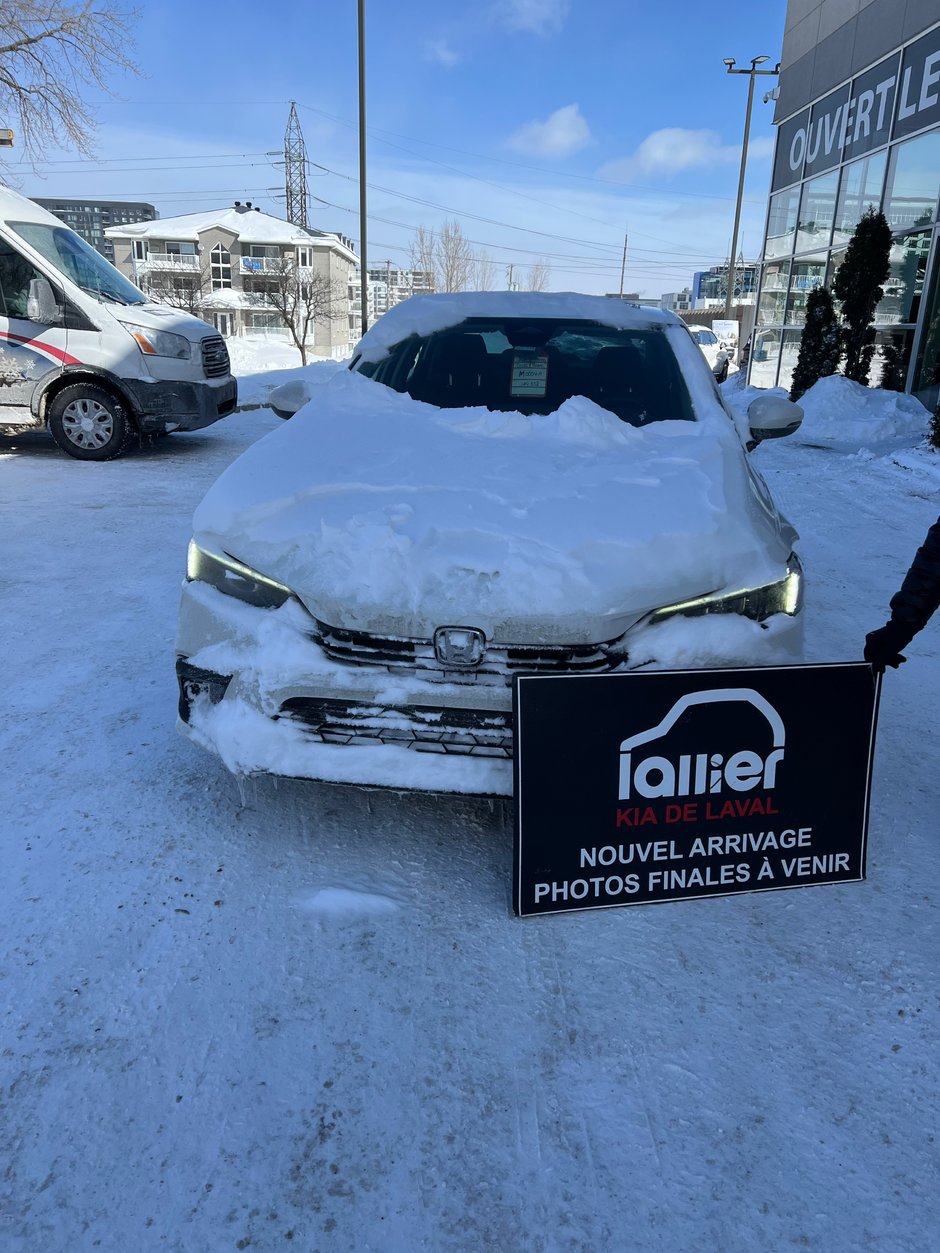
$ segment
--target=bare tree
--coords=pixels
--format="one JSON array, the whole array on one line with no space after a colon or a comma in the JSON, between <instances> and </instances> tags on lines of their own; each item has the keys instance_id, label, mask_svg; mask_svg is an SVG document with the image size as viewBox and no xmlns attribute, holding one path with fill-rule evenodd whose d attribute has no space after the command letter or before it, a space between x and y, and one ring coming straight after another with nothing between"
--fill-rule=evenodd
<instances>
[{"instance_id":1,"label":"bare tree","mask_svg":"<svg viewBox=\"0 0 940 1253\"><path fill-rule=\"evenodd\" d=\"M308 337L312 337L317 324L329 326L334 318L345 315L347 309L346 286L330 282L328 277L297 265L292 257L283 255L280 259L267 261L265 268L265 293L259 306L278 314L299 351L303 366L307 363Z\"/></svg>"},{"instance_id":2,"label":"bare tree","mask_svg":"<svg viewBox=\"0 0 940 1253\"><path fill-rule=\"evenodd\" d=\"M429 229L423 226L419 226L416 231L409 247L409 260L412 271L435 276L436 264L435 237Z\"/></svg>"},{"instance_id":3,"label":"bare tree","mask_svg":"<svg viewBox=\"0 0 940 1253\"><path fill-rule=\"evenodd\" d=\"M174 268L166 270L152 270L143 277L141 287L154 301L200 316L204 301L211 288L209 271L207 267L197 270L183 270Z\"/></svg>"},{"instance_id":4,"label":"bare tree","mask_svg":"<svg viewBox=\"0 0 940 1253\"><path fill-rule=\"evenodd\" d=\"M526 291L541 292L546 290L550 277L550 266L542 259L538 259L529 269L525 284Z\"/></svg>"},{"instance_id":5,"label":"bare tree","mask_svg":"<svg viewBox=\"0 0 940 1253\"><path fill-rule=\"evenodd\" d=\"M466 290L470 283L473 264L473 255L470 243L463 235L459 222L454 219L443 224L437 237L436 251L437 290L444 292L454 292Z\"/></svg>"},{"instance_id":6,"label":"bare tree","mask_svg":"<svg viewBox=\"0 0 940 1253\"><path fill-rule=\"evenodd\" d=\"M83 97L83 89L96 88L113 95L114 72L139 72L126 50L131 41L132 12L121 11L109 0L0 0L0 120L20 134L25 152L35 156L46 147L70 144L86 155L91 152L94 121L91 110Z\"/></svg>"},{"instance_id":7,"label":"bare tree","mask_svg":"<svg viewBox=\"0 0 940 1253\"><path fill-rule=\"evenodd\" d=\"M475 256L473 271L473 289L481 291L490 291L495 289L495 265L489 252L484 249Z\"/></svg>"}]
</instances>

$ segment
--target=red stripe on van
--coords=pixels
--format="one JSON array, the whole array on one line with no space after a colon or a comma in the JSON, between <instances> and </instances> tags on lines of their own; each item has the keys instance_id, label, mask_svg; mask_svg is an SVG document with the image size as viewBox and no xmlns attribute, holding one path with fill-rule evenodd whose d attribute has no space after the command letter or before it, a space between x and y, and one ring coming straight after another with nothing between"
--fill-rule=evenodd
<instances>
[{"instance_id":1,"label":"red stripe on van","mask_svg":"<svg viewBox=\"0 0 940 1253\"><path fill-rule=\"evenodd\" d=\"M43 352L64 364L82 364L80 360L61 350L44 342L40 339L32 339L9 332L0 331L0 340L8 339Z\"/></svg>"}]
</instances>

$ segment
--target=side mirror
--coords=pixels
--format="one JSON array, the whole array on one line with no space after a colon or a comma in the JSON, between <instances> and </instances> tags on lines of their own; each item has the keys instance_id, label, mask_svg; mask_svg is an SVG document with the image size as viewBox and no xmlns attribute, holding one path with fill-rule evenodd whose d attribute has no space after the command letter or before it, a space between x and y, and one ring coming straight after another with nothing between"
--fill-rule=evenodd
<instances>
[{"instance_id":1,"label":"side mirror","mask_svg":"<svg viewBox=\"0 0 940 1253\"><path fill-rule=\"evenodd\" d=\"M306 386L303 380L291 380L274 388L269 394L267 400L267 406L271 408L277 416L283 419L289 419L301 408L306 404L310 397Z\"/></svg>"},{"instance_id":2,"label":"side mirror","mask_svg":"<svg viewBox=\"0 0 940 1253\"><path fill-rule=\"evenodd\" d=\"M756 398L749 406L747 412L751 436L757 441L788 436L798 429L804 417L803 408L780 395L764 395Z\"/></svg>"},{"instance_id":3,"label":"side mirror","mask_svg":"<svg viewBox=\"0 0 940 1253\"><path fill-rule=\"evenodd\" d=\"M30 281L27 303L27 316L29 320L38 324L47 326L55 324L60 319L60 313L51 284L43 277L37 277Z\"/></svg>"}]
</instances>

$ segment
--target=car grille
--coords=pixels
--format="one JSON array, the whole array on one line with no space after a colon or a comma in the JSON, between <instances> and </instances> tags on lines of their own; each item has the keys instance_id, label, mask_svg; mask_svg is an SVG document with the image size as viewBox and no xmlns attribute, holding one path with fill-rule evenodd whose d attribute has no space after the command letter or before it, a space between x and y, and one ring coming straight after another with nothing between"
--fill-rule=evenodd
<instances>
[{"instance_id":1,"label":"car grille","mask_svg":"<svg viewBox=\"0 0 940 1253\"><path fill-rule=\"evenodd\" d=\"M512 714L481 710L410 706L403 708L390 708L334 699L292 698L281 704L279 716L301 725L307 735L324 743L348 745L395 745L421 752L478 757L510 758L512 754Z\"/></svg>"},{"instance_id":2,"label":"car grille","mask_svg":"<svg viewBox=\"0 0 940 1253\"><path fill-rule=\"evenodd\" d=\"M210 378L225 376L230 372L230 362L226 344L221 336L205 337L201 342L202 361L205 375Z\"/></svg>"},{"instance_id":3,"label":"car grille","mask_svg":"<svg viewBox=\"0 0 940 1253\"><path fill-rule=\"evenodd\" d=\"M613 670L624 661L623 655L612 653L607 645L523 646L488 645L481 663L471 669L447 669L438 661L432 641L395 637L384 637L330 626L317 622L318 631L313 637L330 659L340 662L419 672L424 680L444 682L504 684L510 685L514 674L601 673Z\"/></svg>"}]
</instances>

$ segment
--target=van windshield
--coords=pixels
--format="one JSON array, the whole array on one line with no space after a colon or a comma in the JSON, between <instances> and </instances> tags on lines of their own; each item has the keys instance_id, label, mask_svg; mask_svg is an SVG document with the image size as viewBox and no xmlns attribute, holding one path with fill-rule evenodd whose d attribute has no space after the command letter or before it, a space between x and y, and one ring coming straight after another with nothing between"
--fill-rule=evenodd
<instances>
[{"instance_id":1,"label":"van windshield","mask_svg":"<svg viewBox=\"0 0 940 1253\"><path fill-rule=\"evenodd\" d=\"M32 222L9 222L9 226L30 246L85 292L101 300L126 305L142 305L148 303L147 298L113 266L81 237L66 227Z\"/></svg>"}]
</instances>

